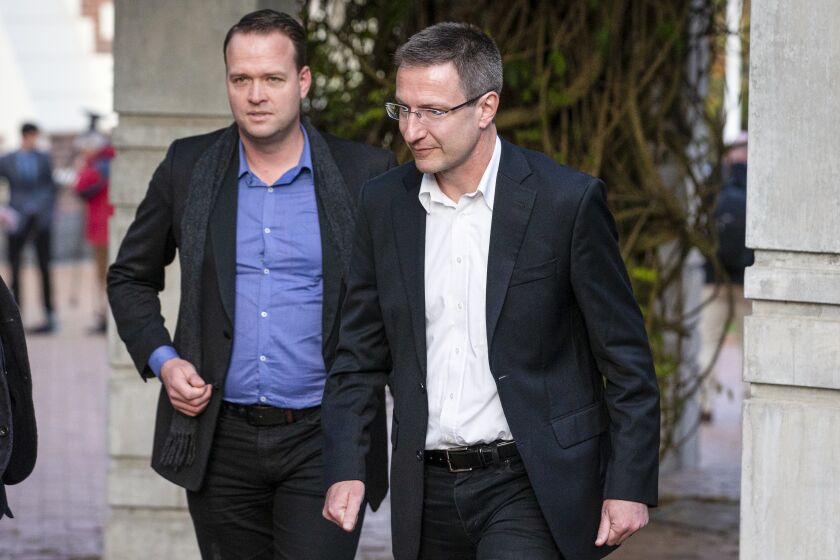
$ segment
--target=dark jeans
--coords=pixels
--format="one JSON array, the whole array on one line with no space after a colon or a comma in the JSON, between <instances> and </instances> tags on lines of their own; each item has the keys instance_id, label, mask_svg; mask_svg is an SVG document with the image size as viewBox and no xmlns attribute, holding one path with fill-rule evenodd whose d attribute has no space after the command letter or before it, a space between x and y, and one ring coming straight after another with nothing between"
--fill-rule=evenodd
<instances>
[{"instance_id":1,"label":"dark jeans","mask_svg":"<svg viewBox=\"0 0 840 560\"><path fill-rule=\"evenodd\" d=\"M561 558L539 506L521 460L518 456L498 466L461 473L451 473L445 468L426 465L425 470L425 484L420 558L424 560L440 559L455 560L557 560Z\"/></svg>"},{"instance_id":2,"label":"dark jeans","mask_svg":"<svg viewBox=\"0 0 840 560\"><path fill-rule=\"evenodd\" d=\"M363 517L353 533L347 533L321 516L324 500L322 448L322 436L319 410L292 424L283 426L253 427L246 420L227 411L223 407L219 417L204 484L200 492L187 492L188 502L202 556L205 560L252 559L329 560L354 559Z\"/></svg>"},{"instance_id":3,"label":"dark jeans","mask_svg":"<svg viewBox=\"0 0 840 560\"><path fill-rule=\"evenodd\" d=\"M18 231L8 236L8 244L9 260L12 271L12 291L19 306L22 305L19 277L23 250L27 241L34 236L35 247L41 275L44 308L48 314L53 311L50 272L51 246L51 231L49 227L41 225L37 216L23 217Z\"/></svg>"}]
</instances>

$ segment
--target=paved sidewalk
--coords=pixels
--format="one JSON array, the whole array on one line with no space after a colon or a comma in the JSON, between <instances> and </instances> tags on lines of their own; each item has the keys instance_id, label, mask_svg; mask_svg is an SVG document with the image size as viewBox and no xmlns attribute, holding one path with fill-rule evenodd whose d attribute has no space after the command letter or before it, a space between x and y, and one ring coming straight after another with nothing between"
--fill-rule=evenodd
<instances>
[{"instance_id":1,"label":"paved sidewalk","mask_svg":"<svg viewBox=\"0 0 840 560\"><path fill-rule=\"evenodd\" d=\"M105 497L106 454L105 429L108 369L104 337L85 334L92 321L93 269L89 263L56 265L54 278L60 329L54 336L28 336L39 430L39 458L34 474L22 484L7 489L16 520L0 519L0 560L92 560L100 557L102 549L102 529L106 514ZM741 392L740 349L731 344L724 348L719 369L723 386L734 393L734 400L723 394L716 397L714 422L700 429L702 460L699 470L674 473L661 481L662 506L653 511L652 523L609 558L617 560L720 560L737 559ZM357 560L384 560L392 558L390 548L390 504L386 501L378 513L368 512ZM37 280L33 270L24 271L24 324L37 324L41 319L35 303Z\"/></svg>"},{"instance_id":2,"label":"paved sidewalk","mask_svg":"<svg viewBox=\"0 0 840 560\"><path fill-rule=\"evenodd\" d=\"M77 560L99 558L102 547L102 530L105 514L105 480L107 464L105 458L106 385L108 370L104 336L88 336L85 329L92 324L92 304L94 285L93 266L62 265L54 267L54 289L60 324L60 331L55 335L27 336L39 437L38 458L33 474L21 484L7 488L10 505L17 518L0 520L0 560ZM38 282L34 269L25 269L23 277L23 325L37 324L41 321ZM3 279L10 278L4 268Z\"/></svg>"}]
</instances>

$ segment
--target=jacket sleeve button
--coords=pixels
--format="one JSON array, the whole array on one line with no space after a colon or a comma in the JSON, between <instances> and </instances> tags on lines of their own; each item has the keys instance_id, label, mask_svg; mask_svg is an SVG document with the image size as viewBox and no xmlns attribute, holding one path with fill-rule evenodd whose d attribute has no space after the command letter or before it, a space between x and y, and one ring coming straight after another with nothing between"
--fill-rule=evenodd
<instances>
[{"instance_id":1,"label":"jacket sleeve button","mask_svg":"<svg viewBox=\"0 0 840 560\"><path fill-rule=\"evenodd\" d=\"M8 436L9 432L8 426L4 425L0 425L0 437L4 437Z\"/></svg>"},{"instance_id":2,"label":"jacket sleeve button","mask_svg":"<svg viewBox=\"0 0 840 560\"><path fill-rule=\"evenodd\" d=\"M416 454L417 460L420 462L422 462L424 458L424 453L422 450L418 450Z\"/></svg>"}]
</instances>

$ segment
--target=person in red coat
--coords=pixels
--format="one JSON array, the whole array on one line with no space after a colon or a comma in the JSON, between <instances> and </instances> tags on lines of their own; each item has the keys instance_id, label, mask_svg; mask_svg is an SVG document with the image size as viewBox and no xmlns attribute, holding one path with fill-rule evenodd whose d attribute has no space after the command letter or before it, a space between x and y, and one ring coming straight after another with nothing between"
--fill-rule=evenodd
<instances>
[{"instance_id":1,"label":"person in red coat","mask_svg":"<svg viewBox=\"0 0 840 560\"><path fill-rule=\"evenodd\" d=\"M81 163L75 186L76 193L86 202L88 208L85 237L93 249L97 268L97 321L93 331L99 333L104 333L106 328L105 297L105 288L108 260L108 221L113 211L108 198L108 191L110 163L115 154L114 148L103 135L92 132L80 137L75 144L80 151Z\"/></svg>"}]
</instances>

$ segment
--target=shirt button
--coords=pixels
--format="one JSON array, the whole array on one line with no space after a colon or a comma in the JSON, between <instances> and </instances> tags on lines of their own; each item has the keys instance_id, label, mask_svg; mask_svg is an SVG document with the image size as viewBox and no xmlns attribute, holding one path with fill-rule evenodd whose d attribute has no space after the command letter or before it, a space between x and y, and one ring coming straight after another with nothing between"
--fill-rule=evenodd
<instances>
[{"instance_id":1,"label":"shirt button","mask_svg":"<svg viewBox=\"0 0 840 560\"><path fill-rule=\"evenodd\" d=\"M454 394L452 393L450 393L449 398L450 396L450 400L454 400Z\"/></svg>"},{"instance_id":2,"label":"shirt button","mask_svg":"<svg viewBox=\"0 0 840 560\"><path fill-rule=\"evenodd\" d=\"M456 258L456 262L460 264L462 262L462 258L460 256Z\"/></svg>"},{"instance_id":3,"label":"shirt button","mask_svg":"<svg viewBox=\"0 0 840 560\"><path fill-rule=\"evenodd\" d=\"M263 268L263 273L267 275L270 272L269 269L265 268L264 270Z\"/></svg>"},{"instance_id":4,"label":"shirt button","mask_svg":"<svg viewBox=\"0 0 840 560\"><path fill-rule=\"evenodd\" d=\"M264 233L268 234L271 233L271 229L267 227L265 228L264 229Z\"/></svg>"},{"instance_id":5,"label":"shirt button","mask_svg":"<svg viewBox=\"0 0 840 560\"><path fill-rule=\"evenodd\" d=\"M267 358L266 357L265 355L262 355L259 357L260 361L265 362Z\"/></svg>"},{"instance_id":6,"label":"shirt button","mask_svg":"<svg viewBox=\"0 0 840 560\"><path fill-rule=\"evenodd\" d=\"M460 354L460 348L456 347L455 350L455 355Z\"/></svg>"},{"instance_id":7,"label":"shirt button","mask_svg":"<svg viewBox=\"0 0 840 560\"><path fill-rule=\"evenodd\" d=\"M266 402L267 400L268 399L264 396L260 396L259 400L261 401L259 402Z\"/></svg>"},{"instance_id":8,"label":"shirt button","mask_svg":"<svg viewBox=\"0 0 840 560\"><path fill-rule=\"evenodd\" d=\"M457 305L457 308L460 310L462 310L464 306L463 307L463 303L459 302Z\"/></svg>"},{"instance_id":9,"label":"shirt button","mask_svg":"<svg viewBox=\"0 0 840 560\"><path fill-rule=\"evenodd\" d=\"M267 189L269 193L272 193L274 191L273 187L270 187Z\"/></svg>"},{"instance_id":10,"label":"shirt button","mask_svg":"<svg viewBox=\"0 0 840 560\"><path fill-rule=\"evenodd\" d=\"M260 314L260 316L264 318L268 316L268 313L264 311L263 310Z\"/></svg>"}]
</instances>

